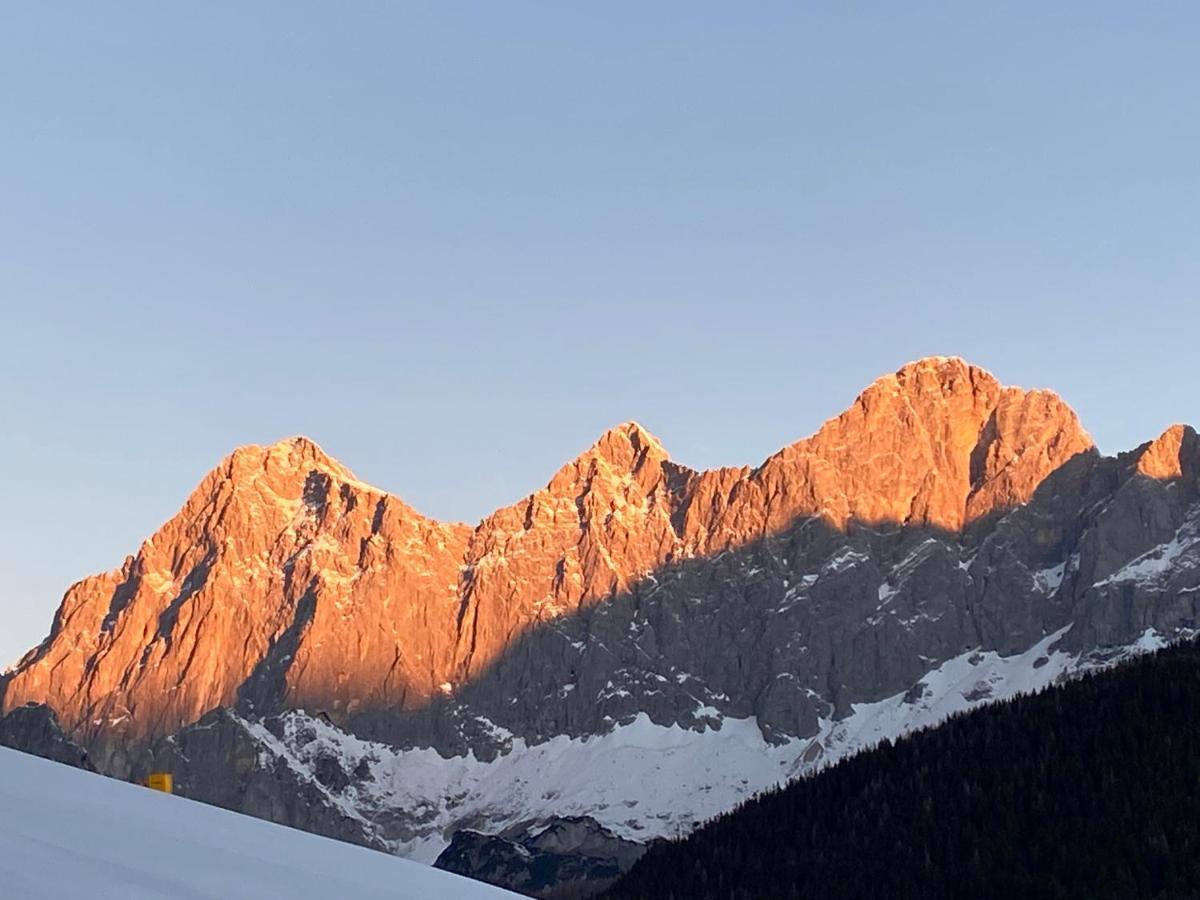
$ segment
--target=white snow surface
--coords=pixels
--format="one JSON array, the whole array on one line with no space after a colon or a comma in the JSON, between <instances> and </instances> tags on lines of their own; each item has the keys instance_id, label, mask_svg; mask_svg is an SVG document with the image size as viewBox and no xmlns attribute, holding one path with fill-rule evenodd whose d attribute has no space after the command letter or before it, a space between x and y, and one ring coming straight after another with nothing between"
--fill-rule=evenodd
<instances>
[{"instance_id":1,"label":"white snow surface","mask_svg":"<svg viewBox=\"0 0 1200 900\"><path fill-rule=\"evenodd\" d=\"M820 738L825 752L817 765L827 765L887 739L894 739L941 722L951 715L991 702L1040 690L1056 682L1078 665L1077 657L1063 652L1051 652L1049 648L1069 630L1069 626L1047 636L1021 655L1002 657L994 652L967 652L945 662L925 675L919 683L925 686L923 696L907 703L902 694L876 702L853 704L851 715L839 721L822 720Z\"/></svg>"},{"instance_id":2,"label":"white snow surface","mask_svg":"<svg viewBox=\"0 0 1200 900\"><path fill-rule=\"evenodd\" d=\"M1131 561L1094 585L1099 588L1111 584L1133 581L1143 584L1153 584L1182 567L1189 567L1196 564L1194 553L1200 550L1200 507L1190 513L1172 539L1157 546ZM1191 560L1181 558L1192 555Z\"/></svg>"},{"instance_id":3,"label":"white snow surface","mask_svg":"<svg viewBox=\"0 0 1200 900\"><path fill-rule=\"evenodd\" d=\"M1046 594L1050 595L1057 591L1062 582L1069 563L1065 561L1055 566L1044 568L1032 574L1035 588Z\"/></svg>"},{"instance_id":4,"label":"white snow surface","mask_svg":"<svg viewBox=\"0 0 1200 900\"><path fill-rule=\"evenodd\" d=\"M737 719L709 710L715 726L697 730L656 724L644 713L604 734L573 738L563 735L532 745L516 737L510 751L486 763L471 754L446 759L431 749L400 749L355 738L326 721L298 711L287 714L282 741L254 722L244 723L262 745L383 839L371 823L376 814L399 809L414 817L412 836L387 842L396 853L421 862L433 862L460 826L493 834L517 823L532 826L556 816L590 816L620 836L637 841L682 834L757 792L820 769L880 742L937 724L954 713L1049 686L1065 677L1161 646L1165 642L1150 630L1128 648L1099 662L1051 649L1070 627L1046 636L1026 652L1005 658L994 652L969 651L937 665L920 680L921 689L854 706L843 719L822 718L817 735L774 743L767 741L754 718ZM352 772L365 760L372 776L334 794L311 775L317 758L333 754L346 772Z\"/></svg>"},{"instance_id":5,"label":"white snow surface","mask_svg":"<svg viewBox=\"0 0 1200 900\"><path fill-rule=\"evenodd\" d=\"M446 898L477 900L517 896L506 891L380 853L100 776L0 747L0 895L25 900L87 896L91 900L140 900L144 898L288 898L294 900L337 898L411 900Z\"/></svg>"},{"instance_id":6,"label":"white snow surface","mask_svg":"<svg viewBox=\"0 0 1200 900\"><path fill-rule=\"evenodd\" d=\"M320 755L334 753L346 771L353 771L365 757L373 778L330 798L341 806L363 811L355 817L370 819L372 812L398 808L428 819L414 840L393 842L395 852L415 860L431 863L446 846L457 822L468 822L473 829L494 833L516 823L561 816L590 815L622 836L638 841L689 832L695 823L729 809L741 799L791 776L801 742L773 746L765 741L754 719L724 719L720 730L693 731L680 727L655 725L645 713L606 734L573 738L563 735L532 745L515 738L511 751L487 763L472 754L447 759L426 747L399 751L387 745L361 740L324 721L298 712L287 715L284 741L272 737L260 724L246 723L248 730L310 782L313 761ZM299 733L317 734L314 740L297 741Z\"/></svg>"}]
</instances>

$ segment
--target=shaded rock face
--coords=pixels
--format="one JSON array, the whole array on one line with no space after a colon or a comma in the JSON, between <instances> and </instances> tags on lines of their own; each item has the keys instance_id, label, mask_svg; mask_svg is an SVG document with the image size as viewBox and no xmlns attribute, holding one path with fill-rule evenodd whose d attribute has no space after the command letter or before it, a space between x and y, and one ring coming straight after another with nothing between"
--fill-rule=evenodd
<instances>
[{"instance_id":1,"label":"shaded rock face","mask_svg":"<svg viewBox=\"0 0 1200 900\"><path fill-rule=\"evenodd\" d=\"M621 839L588 817L557 818L534 829L514 828L495 836L468 830L458 831L434 864L438 868L471 877L532 896L585 896L597 893L633 866L646 850L644 845Z\"/></svg>"},{"instance_id":2,"label":"shaded rock face","mask_svg":"<svg viewBox=\"0 0 1200 900\"><path fill-rule=\"evenodd\" d=\"M130 776L140 779L153 770L175 772L174 788L176 794L326 836L383 850L388 849L372 828L346 809L321 783L321 776L344 787L350 779L334 765L312 774L298 772L270 751L271 735L268 725L249 729L244 721L224 709L217 709L173 735L144 746L131 767Z\"/></svg>"},{"instance_id":3,"label":"shaded rock face","mask_svg":"<svg viewBox=\"0 0 1200 900\"><path fill-rule=\"evenodd\" d=\"M63 731L53 710L43 703L15 708L0 718L0 746L32 754L89 771L95 771L85 749L70 739Z\"/></svg>"},{"instance_id":4,"label":"shaded rock face","mask_svg":"<svg viewBox=\"0 0 1200 900\"><path fill-rule=\"evenodd\" d=\"M958 359L922 359L874 382L845 413L756 467L699 472L672 462L659 441L633 422L617 427L556 473L545 487L472 527L428 520L391 495L365 484L305 438L238 450L207 475L182 509L116 571L84 580L68 589L47 639L0 680L0 712L46 703L101 770L126 778L169 765L187 795L373 846L399 848L433 826L426 810L363 811L363 763L272 750L280 715L301 708L362 739L490 761L560 736L602 735L644 713L656 724L700 731L750 716L773 744L811 736L859 704L908 693L918 705L922 679L941 662L973 649L1015 656L1069 625L1060 645L1080 657L1132 645L1153 629L1163 640L1195 629L1200 618L1200 451L1194 430L1181 426L1116 459L1101 457L1069 408L1051 392L1014 389Z\"/></svg>"}]
</instances>

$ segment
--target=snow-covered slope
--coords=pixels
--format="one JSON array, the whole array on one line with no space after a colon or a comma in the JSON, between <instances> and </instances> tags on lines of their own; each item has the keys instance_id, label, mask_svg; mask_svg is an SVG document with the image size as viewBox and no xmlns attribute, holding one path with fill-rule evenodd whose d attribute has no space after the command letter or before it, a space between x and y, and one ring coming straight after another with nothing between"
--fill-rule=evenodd
<instances>
[{"instance_id":1,"label":"snow-covered slope","mask_svg":"<svg viewBox=\"0 0 1200 900\"><path fill-rule=\"evenodd\" d=\"M506 891L386 855L124 783L0 747L0 895L13 898L184 898L409 898L416 900L435 898L497 898L513 896Z\"/></svg>"}]
</instances>

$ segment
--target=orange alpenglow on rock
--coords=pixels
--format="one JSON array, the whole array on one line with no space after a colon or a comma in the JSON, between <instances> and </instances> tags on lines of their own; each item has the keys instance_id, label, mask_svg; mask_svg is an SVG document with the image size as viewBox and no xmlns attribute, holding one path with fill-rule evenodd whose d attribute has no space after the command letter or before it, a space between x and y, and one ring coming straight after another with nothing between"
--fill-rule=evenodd
<instances>
[{"instance_id":1,"label":"orange alpenglow on rock","mask_svg":"<svg viewBox=\"0 0 1200 900\"><path fill-rule=\"evenodd\" d=\"M1045 477L1093 444L1072 411L1054 393L1001 386L991 374L954 357L915 361L869 386L846 412L753 469L746 467L699 472L672 462L660 443L636 422L618 426L554 475L545 488L471 526L430 521L389 493L363 483L305 437L238 449L206 476L182 509L116 571L85 579L68 589L47 639L21 662L4 691L3 711L34 701L51 704L68 729L86 738L117 734L135 738L170 734L217 706L285 706L324 709L336 717L371 709L416 710L475 676L530 627L603 600L664 565L737 547L815 516L839 530L854 522L926 526L952 532L1027 501ZM1170 448L1145 463L1163 472Z\"/></svg>"},{"instance_id":2,"label":"orange alpenglow on rock","mask_svg":"<svg viewBox=\"0 0 1200 900\"><path fill-rule=\"evenodd\" d=\"M1167 429L1159 438L1147 445L1137 461L1137 473L1160 480L1166 480L1184 477L1186 465L1188 471L1195 472L1200 469L1196 462L1200 459L1200 442L1195 431L1189 426L1177 424Z\"/></svg>"},{"instance_id":3,"label":"orange alpenglow on rock","mask_svg":"<svg viewBox=\"0 0 1200 900\"><path fill-rule=\"evenodd\" d=\"M740 479L724 521L740 523L733 529L759 533L773 531L800 516L819 515L840 527L851 521L927 525L955 532L975 520L1025 501L1047 475L1075 455L1094 446L1072 410L1054 393L1001 386L992 375L957 358L922 359L872 383L844 414L825 423L815 435L786 448Z\"/></svg>"}]
</instances>

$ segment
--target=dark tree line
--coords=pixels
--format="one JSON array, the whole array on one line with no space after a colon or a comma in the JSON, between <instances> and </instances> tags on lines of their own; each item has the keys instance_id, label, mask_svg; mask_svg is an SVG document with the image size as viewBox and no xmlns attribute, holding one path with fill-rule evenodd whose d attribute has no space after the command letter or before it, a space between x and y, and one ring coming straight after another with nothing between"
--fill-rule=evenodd
<instances>
[{"instance_id":1,"label":"dark tree line","mask_svg":"<svg viewBox=\"0 0 1200 900\"><path fill-rule=\"evenodd\" d=\"M751 799L681 841L657 843L605 897L692 900L743 898L1102 898L1200 898L1200 647L1194 641L1045 691L954 717L943 725L849 759L819 775Z\"/></svg>"}]
</instances>

